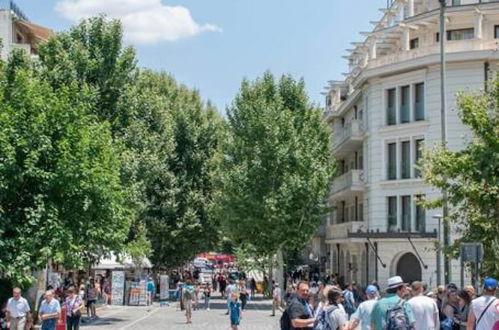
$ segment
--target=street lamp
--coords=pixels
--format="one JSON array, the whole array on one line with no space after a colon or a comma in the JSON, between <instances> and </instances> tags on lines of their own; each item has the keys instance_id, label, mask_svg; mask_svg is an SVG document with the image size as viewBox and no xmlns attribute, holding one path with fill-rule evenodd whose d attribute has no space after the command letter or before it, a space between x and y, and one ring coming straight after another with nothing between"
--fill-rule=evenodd
<instances>
[{"instance_id":1,"label":"street lamp","mask_svg":"<svg viewBox=\"0 0 499 330\"><path fill-rule=\"evenodd\" d=\"M437 261L436 259L437 265L437 285L441 285L441 235L441 221L443 217L443 215L439 214L433 216L434 219L438 219L437 236L438 234L437 240L438 244L437 251Z\"/></svg>"},{"instance_id":2,"label":"street lamp","mask_svg":"<svg viewBox=\"0 0 499 330\"><path fill-rule=\"evenodd\" d=\"M447 139L446 124L446 56L445 52L446 30L446 24L445 13L447 5L447 0L439 0L440 4L440 60L441 90L441 139L443 148L446 148ZM448 221L448 202L447 193L444 189L442 192L443 210L443 214L441 219L443 219L443 244L445 249L449 248L450 240L450 226ZM444 253L444 271L445 283L450 283L451 275L451 270L449 257Z\"/></svg>"}]
</instances>

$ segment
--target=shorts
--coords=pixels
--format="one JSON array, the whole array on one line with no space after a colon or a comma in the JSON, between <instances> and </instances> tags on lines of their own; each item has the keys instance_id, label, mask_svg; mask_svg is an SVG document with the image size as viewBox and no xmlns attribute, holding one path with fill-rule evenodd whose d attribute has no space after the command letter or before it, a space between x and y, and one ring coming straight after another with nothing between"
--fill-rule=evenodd
<instances>
[{"instance_id":1,"label":"shorts","mask_svg":"<svg viewBox=\"0 0 499 330\"><path fill-rule=\"evenodd\" d=\"M232 317L230 318L231 324L231 326L235 325L239 325L240 324L240 320L239 317Z\"/></svg>"},{"instance_id":2,"label":"shorts","mask_svg":"<svg viewBox=\"0 0 499 330\"><path fill-rule=\"evenodd\" d=\"M87 309L89 307L91 307L91 306L96 304L96 299L91 299L93 300L87 300L86 305Z\"/></svg>"}]
</instances>

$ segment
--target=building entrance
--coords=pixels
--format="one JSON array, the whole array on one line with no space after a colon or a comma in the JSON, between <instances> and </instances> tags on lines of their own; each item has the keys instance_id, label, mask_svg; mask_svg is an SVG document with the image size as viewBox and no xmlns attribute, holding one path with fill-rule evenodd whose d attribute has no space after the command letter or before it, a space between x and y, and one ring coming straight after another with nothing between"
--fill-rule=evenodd
<instances>
[{"instance_id":1,"label":"building entrance","mask_svg":"<svg viewBox=\"0 0 499 330\"><path fill-rule=\"evenodd\" d=\"M396 273L397 275L401 276L405 283L411 283L414 281L422 281L422 269L419 261L416 256L412 253L407 253L401 256L397 264Z\"/></svg>"}]
</instances>

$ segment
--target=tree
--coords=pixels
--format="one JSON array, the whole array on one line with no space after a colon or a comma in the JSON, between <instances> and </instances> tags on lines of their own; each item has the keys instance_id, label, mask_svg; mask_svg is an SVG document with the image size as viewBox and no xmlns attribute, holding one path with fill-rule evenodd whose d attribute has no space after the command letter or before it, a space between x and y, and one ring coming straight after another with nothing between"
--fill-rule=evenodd
<instances>
[{"instance_id":1,"label":"tree","mask_svg":"<svg viewBox=\"0 0 499 330\"><path fill-rule=\"evenodd\" d=\"M263 77L253 82L244 80L240 90L233 103L228 109L229 135L225 150L224 172L222 178L223 187L218 197L218 213L224 218L225 229L236 244L248 244L254 247L256 255L260 258L272 256L280 249L290 250L302 247L307 244L327 211L325 204L334 170L330 155L330 130L322 118L322 112L311 104L306 95L304 81L296 81L290 76L283 76L277 82L271 73L265 73Z\"/></svg>"},{"instance_id":2,"label":"tree","mask_svg":"<svg viewBox=\"0 0 499 330\"><path fill-rule=\"evenodd\" d=\"M20 284L31 280L30 270L43 268L51 260L75 267L80 266L85 258L121 249L125 240L129 225L123 189L120 184L120 159L116 156L121 152L114 144L108 124L99 122L90 111L94 103L92 94L88 88L71 84L55 89L43 78L29 61L19 54L14 54L6 67L2 64L0 70L0 245L2 251L0 258L0 273Z\"/></svg>"},{"instance_id":3,"label":"tree","mask_svg":"<svg viewBox=\"0 0 499 330\"><path fill-rule=\"evenodd\" d=\"M212 196L215 190L214 182L218 175L220 159L220 142L223 136L223 122L213 107L203 104L198 93L180 85L167 74L144 71L140 75L137 83L123 99L120 107L127 108L132 115L133 129L125 132L125 141L139 161L132 161L132 166L137 168L134 172L138 179L144 207L138 216L145 221L153 250L152 261L156 267L175 267L190 259L200 252L208 251L215 246L219 239L219 224L211 214Z\"/></svg>"},{"instance_id":4,"label":"tree","mask_svg":"<svg viewBox=\"0 0 499 330\"><path fill-rule=\"evenodd\" d=\"M499 263L496 253L499 248L499 105L499 81L490 84L491 89L487 92L471 94L461 94L458 99L459 116L464 124L469 127L472 137L464 149L457 151L452 151L441 146L425 153L421 166L425 181L442 190L447 192L451 211L448 221L456 223L461 235L461 239L455 240L451 251L445 251L456 254L461 242L480 242L484 243L485 261L481 271L488 276L499 276ZM427 203L427 207L436 207L441 205L441 199Z\"/></svg>"}]
</instances>

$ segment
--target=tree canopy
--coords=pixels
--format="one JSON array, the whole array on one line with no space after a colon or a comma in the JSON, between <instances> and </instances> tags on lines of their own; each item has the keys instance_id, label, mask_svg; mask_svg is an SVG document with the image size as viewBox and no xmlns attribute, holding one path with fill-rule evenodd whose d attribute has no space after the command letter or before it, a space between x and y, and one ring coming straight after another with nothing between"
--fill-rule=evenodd
<instances>
[{"instance_id":1,"label":"tree canopy","mask_svg":"<svg viewBox=\"0 0 499 330\"><path fill-rule=\"evenodd\" d=\"M330 131L323 119L321 110L313 106L308 100L303 81L297 81L287 75L283 76L277 81L271 73L265 73L263 77L252 82L245 80L233 103L228 109L229 138L224 148L225 158L222 179L223 192L218 197L218 210L223 216L226 231L235 242L241 244L249 244L254 247L256 256L273 255L279 248L290 249L301 247L307 244L327 210L325 204L334 170L330 155Z\"/></svg>"},{"instance_id":2,"label":"tree canopy","mask_svg":"<svg viewBox=\"0 0 499 330\"><path fill-rule=\"evenodd\" d=\"M457 224L461 238L454 242L453 250L457 253L460 242L480 242L484 243L485 259L482 271L488 276L499 276L499 263L496 253L499 248L499 80L490 84L491 89L487 92L471 94L461 94L458 103L459 116L464 124L470 129L472 136L463 150L453 151L440 147L426 153L421 164L424 178L427 182L447 192L451 210L449 220ZM440 206L441 200L433 201L430 206Z\"/></svg>"}]
</instances>

